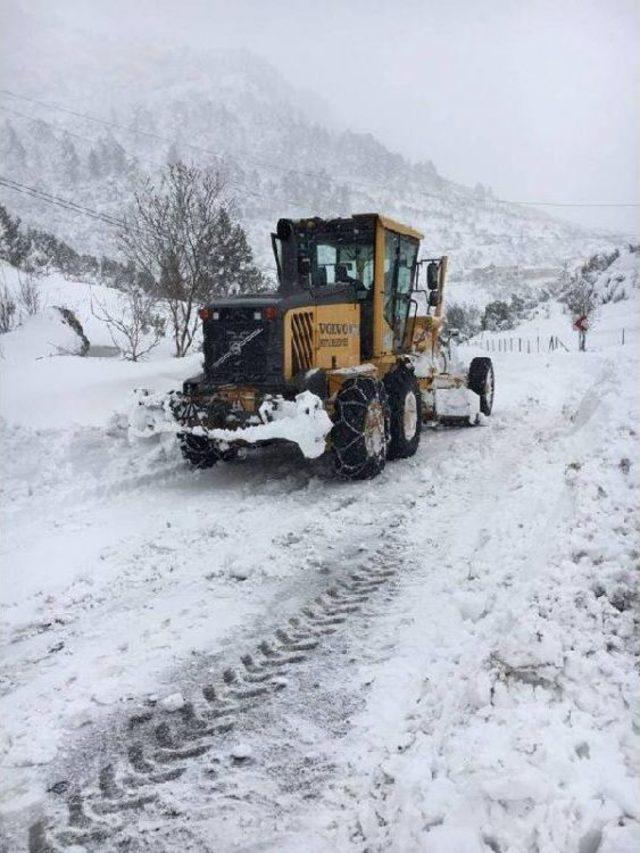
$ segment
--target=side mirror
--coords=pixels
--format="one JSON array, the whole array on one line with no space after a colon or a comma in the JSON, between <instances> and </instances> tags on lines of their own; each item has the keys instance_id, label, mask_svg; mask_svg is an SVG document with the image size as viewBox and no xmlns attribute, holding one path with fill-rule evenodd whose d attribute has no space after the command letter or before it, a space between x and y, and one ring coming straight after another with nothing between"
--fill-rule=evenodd
<instances>
[{"instance_id":1,"label":"side mirror","mask_svg":"<svg viewBox=\"0 0 640 853\"><path fill-rule=\"evenodd\" d=\"M311 263L310 258L305 256L301 256L298 261L298 271L301 276L308 276L311 271Z\"/></svg>"},{"instance_id":2,"label":"side mirror","mask_svg":"<svg viewBox=\"0 0 640 853\"><path fill-rule=\"evenodd\" d=\"M437 290L430 290L428 303L430 307L435 307L439 305L440 301L439 294Z\"/></svg>"},{"instance_id":3,"label":"side mirror","mask_svg":"<svg viewBox=\"0 0 640 853\"><path fill-rule=\"evenodd\" d=\"M427 267L427 285L429 290L432 291L436 290L439 286L439 264L432 260Z\"/></svg>"}]
</instances>

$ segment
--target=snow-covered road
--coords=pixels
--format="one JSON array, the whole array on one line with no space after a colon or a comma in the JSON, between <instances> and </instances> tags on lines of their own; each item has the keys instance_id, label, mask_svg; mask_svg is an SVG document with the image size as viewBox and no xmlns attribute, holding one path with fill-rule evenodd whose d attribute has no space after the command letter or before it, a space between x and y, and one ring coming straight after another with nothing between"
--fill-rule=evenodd
<instances>
[{"instance_id":1,"label":"snow-covered road","mask_svg":"<svg viewBox=\"0 0 640 853\"><path fill-rule=\"evenodd\" d=\"M169 439L150 445L129 441L122 427L80 426L65 432L5 427L5 538L2 544L4 641L2 663L2 817L9 850L45 851L73 843L92 850L353 850L619 853L638 849L637 742L632 729L635 583L638 555L637 375L638 349L629 348L497 359L498 395L494 417L481 428L426 430L416 458L390 464L377 480L360 484L337 483L294 451L270 450L196 474L186 469Z\"/></svg>"}]
</instances>

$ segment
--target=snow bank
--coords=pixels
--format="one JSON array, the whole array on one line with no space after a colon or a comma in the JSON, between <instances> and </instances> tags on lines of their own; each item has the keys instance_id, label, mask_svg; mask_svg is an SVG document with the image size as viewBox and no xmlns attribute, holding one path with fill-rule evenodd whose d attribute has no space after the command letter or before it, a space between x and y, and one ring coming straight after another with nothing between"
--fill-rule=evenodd
<instances>
[{"instance_id":1,"label":"snow bank","mask_svg":"<svg viewBox=\"0 0 640 853\"><path fill-rule=\"evenodd\" d=\"M59 356L84 356L88 348L88 341L81 326L74 322L75 315L68 309L57 307L47 307L35 316L26 317L20 327L2 336L0 340L3 356L18 364L24 362Z\"/></svg>"}]
</instances>

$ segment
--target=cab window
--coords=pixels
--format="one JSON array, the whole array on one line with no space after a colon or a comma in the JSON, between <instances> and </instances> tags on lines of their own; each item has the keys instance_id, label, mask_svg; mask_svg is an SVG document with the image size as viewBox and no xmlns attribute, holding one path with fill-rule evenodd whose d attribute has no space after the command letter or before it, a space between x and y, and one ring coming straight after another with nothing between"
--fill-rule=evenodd
<instances>
[{"instance_id":1,"label":"cab window","mask_svg":"<svg viewBox=\"0 0 640 853\"><path fill-rule=\"evenodd\" d=\"M315 287L327 284L356 283L368 293L372 290L374 274L374 254L372 242L343 241L342 239L319 241L312 252L312 268Z\"/></svg>"}]
</instances>

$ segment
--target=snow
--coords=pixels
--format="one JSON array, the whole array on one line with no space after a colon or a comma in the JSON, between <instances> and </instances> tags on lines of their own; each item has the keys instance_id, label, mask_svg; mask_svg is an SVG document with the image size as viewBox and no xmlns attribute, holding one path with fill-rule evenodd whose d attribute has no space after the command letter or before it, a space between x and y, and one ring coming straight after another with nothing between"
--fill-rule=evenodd
<instances>
[{"instance_id":1,"label":"snow","mask_svg":"<svg viewBox=\"0 0 640 853\"><path fill-rule=\"evenodd\" d=\"M477 427L425 429L417 456L390 464L374 482L346 484L328 478L294 448L250 451L246 460L195 473L182 460L171 434L142 441L129 435L127 413L138 387L167 390L198 371L200 356L173 360L168 343L139 365L116 358L39 357L41 340L30 323L0 340L2 439L2 667L0 675L1 758L0 808L11 850L26 850L26 827L41 814L58 814L47 788L64 778L95 785L98 756L121 755L120 738L132 713L164 707L173 718L223 672L331 585L372 564L396 571L393 579L307 655L306 663L279 674L274 695L204 762L164 789L163 804L174 812L137 813L130 829L155 850L203 849L210 838L220 850L459 851L626 853L640 846L638 739L631 720L640 684L632 664L637 653L638 463L638 299L605 305L587 341L588 351L495 352L496 396L494 415ZM77 312L92 343L108 342L91 317L88 288L53 277L41 282L49 304L66 304ZM568 317L558 310L510 334L571 339ZM486 338L460 350L465 359L486 353ZM623 324L629 333L623 347L615 333Z\"/></svg>"},{"instance_id":2,"label":"snow","mask_svg":"<svg viewBox=\"0 0 640 853\"><path fill-rule=\"evenodd\" d=\"M169 695L160 700L160 705L166 710L171 712L176 711L184 707L185 703L184 696L178 692Z\"/></svg>"}]
</instances>

